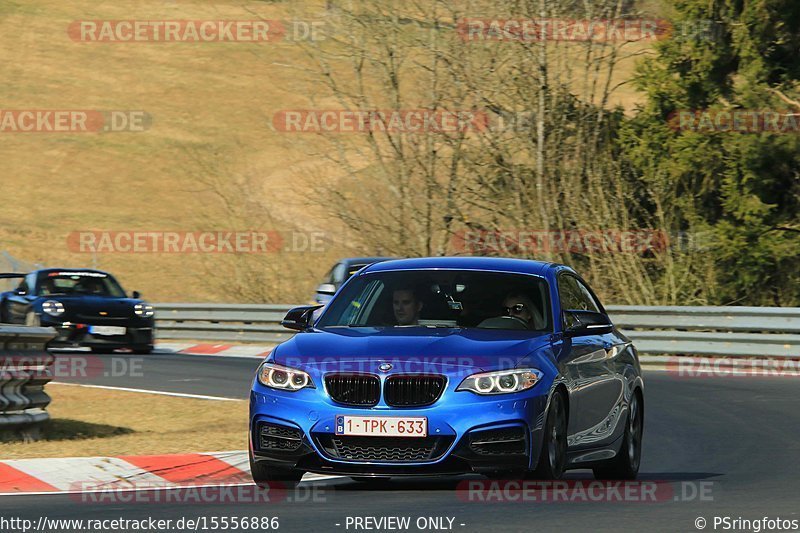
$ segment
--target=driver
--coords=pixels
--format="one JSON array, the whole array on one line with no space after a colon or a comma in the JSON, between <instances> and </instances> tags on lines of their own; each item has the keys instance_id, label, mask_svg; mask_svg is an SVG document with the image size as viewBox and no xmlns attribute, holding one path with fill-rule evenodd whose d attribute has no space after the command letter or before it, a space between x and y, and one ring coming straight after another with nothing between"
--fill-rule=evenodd
<instances>
[{"instance_id":1,"label":"driver","mask_svg":"<svg viewBox=\"0 0 800 533\"><path fill-rule=\"evenodd\" d=\"M538 329L543 326L543 320L538 310L534 305L532 301L527 295L520 293L511 293L506 296L503 303L503 315L517 318L525 322L528 327L532 329Z\"/></svg>"},{"instance_id":2,"label":"driver","mask_svg":"<svg viewBox=\"0 0 800 533\"><path fill-rule=\"evenodd\" d=\"M419 314L423 306L422 302L418 297L415 291L410 288L398 288L393 291L392 303L394 315L398 325L402 326L417 325L419 318Z\"/></svg>"}]
</instances>

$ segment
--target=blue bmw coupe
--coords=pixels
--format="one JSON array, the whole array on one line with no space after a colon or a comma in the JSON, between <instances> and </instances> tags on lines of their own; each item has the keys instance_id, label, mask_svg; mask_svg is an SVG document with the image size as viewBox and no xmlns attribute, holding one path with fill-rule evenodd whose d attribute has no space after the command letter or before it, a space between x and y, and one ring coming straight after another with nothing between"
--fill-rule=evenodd
<instances>
[{"instance_id":1,"label":"blue bmw coupe","mask_svg":"<svg viewBox=\"0 0 800 533\"><path fill-rule=\"evenodd\" d=\"M275 348L257 370L250 396L249 447L253 481L262 485L272 482L297 483L305 472L345 475L360 480L404 476L479 473L492 477L524 476L557 480L567 469L592 468L596 477L606 479L635 479L640 463L644 413L643 383L637 353L630 340L616 330L594 292L570 267L552 263L500 258L441 257L385 261L365 267L345 284L318 318L311 319L316 306L293 308L282 325L301 332Z\"/></svg>"}]
</instances>

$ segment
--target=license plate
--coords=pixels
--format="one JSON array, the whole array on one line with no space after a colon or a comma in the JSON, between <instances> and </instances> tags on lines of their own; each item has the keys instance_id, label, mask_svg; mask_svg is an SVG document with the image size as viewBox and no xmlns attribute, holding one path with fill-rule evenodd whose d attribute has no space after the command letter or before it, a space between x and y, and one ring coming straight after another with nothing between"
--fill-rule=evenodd
<instances>
[{"instance_id":1,"label":"license plate","mask_svg":"<svg viewBox=\"0 0 800 533\"><path fill-rule=\"evenodd\" d=\"M89 333L95 335L123 335L127 332L125 327L111 326L89 326Z\"/></svg>"},{"instance_id":2,"label":"license plate","mask_svg":"<svg viewBox=\"0 0 800 533\"><path fill-rule=\"evenodd\" d=\"M408 417L350 416L338 415L336 419L336 435L376 436L415 437L426 437L428 433L427 418L423 417Z\"/></svg>"}]
</instances>

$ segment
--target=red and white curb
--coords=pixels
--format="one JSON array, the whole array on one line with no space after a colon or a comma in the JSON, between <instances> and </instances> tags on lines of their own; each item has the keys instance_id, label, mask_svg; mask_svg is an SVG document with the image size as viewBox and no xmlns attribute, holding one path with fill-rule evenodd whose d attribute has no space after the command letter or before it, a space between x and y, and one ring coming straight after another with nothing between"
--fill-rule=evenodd
<instances>
[{"instance_id":1,"label":"red and white curb","mask_svg":"<svg viewBox=\"0 0 800 533\"><path fill-rule=\"evenodd\" d=\"M252 485L247 451L231 451L166 455L25 459L0 461L0 495L43 493L69 493L116 490L139 490L222 485ZM333 476L307 474L303 480L327 479Z\"/></svg>"},{"instance_id":2,"label":"red and white curb","mask_svg":"<svg viewBox=\"0 0 800 533\"><path fill-rule=\"evenodd\" d=\"M264 359L274 347L274 345L249 345L227 344L215 344L207 343L203 344L191 343L162 343L160 342L156 344L156 349L161 352L169 352L190 355L202 355L243 358L251 358Z\"/></svg>"}]
</instances>

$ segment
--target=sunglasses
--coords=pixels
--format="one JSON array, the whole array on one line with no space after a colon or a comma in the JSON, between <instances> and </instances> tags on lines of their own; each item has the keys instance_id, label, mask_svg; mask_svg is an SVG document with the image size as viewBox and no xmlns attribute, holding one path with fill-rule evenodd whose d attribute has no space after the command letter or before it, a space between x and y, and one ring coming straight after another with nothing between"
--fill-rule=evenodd
<instances>
[{"instance_id":1,"label":"sunglasses","mask_svg":"<svg viewBox=\"0 0 800 533\"><path fill-rule=\"evenodd\" d=\"M514 305L510 307L504 307L505 313L506 315L519 314L526 310L527 308L525 304L520 303Z\"/></svg>"}]
</instances>

